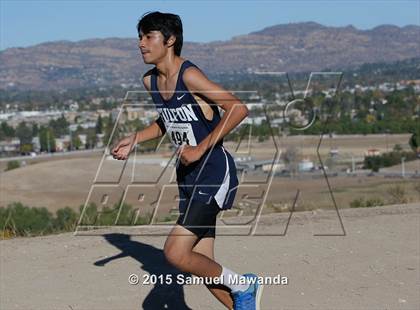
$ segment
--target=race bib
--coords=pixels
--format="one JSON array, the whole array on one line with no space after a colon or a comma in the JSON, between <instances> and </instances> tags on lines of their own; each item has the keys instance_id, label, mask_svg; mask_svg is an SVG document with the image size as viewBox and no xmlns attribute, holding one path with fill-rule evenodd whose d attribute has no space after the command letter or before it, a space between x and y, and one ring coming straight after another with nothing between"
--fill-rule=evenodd
<instances>
[{"instance_id":1,"label":"race bib","mask_svg":"<svg viewBox=\"0 0 420 310\"><path fill-rule=\"evenodd\" d=\"M170 123L167 127L167 133L169 136L172 142L175 146L188 145L195 146L197 145L195 137L190 123Z\"/></svg>"}]
</instances>

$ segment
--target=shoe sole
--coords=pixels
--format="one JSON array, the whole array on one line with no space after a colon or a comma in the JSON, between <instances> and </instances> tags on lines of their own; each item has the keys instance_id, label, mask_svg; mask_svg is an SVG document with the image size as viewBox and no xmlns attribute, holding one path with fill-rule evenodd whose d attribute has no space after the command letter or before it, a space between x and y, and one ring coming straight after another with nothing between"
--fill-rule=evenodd
<instances>
[{"instance_id":1,"label":"shoe sole","mask_svg":"<svg viewBox=\"0 0 420 310\"><path fill-rule=\"evenodd\" d=\"M260 301L262 294L264 286L261 284L259 287L258 292L257 290L256 301L256 310L260 310Z\"/></svg>"}]
</instances>

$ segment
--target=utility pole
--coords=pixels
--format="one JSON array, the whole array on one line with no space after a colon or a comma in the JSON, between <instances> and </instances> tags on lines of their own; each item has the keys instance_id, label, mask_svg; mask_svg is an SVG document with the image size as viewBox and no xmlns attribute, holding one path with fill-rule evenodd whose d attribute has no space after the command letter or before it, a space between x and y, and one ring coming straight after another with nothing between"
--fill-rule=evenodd
<instances>
[{"instance_id":1,"label":"utility pole","mask_svg":"<svg viewBox=\"0 0 420 310\"><path fill-rule=\"evenodd\" d=\"M49 129L47 129L47 152L50 153L50 146L49 133Z\"/></svg>"},{"instance_id":2,"label":"utility pole","mask_svg":"<svg viewBox=\"0 0 420 310\"><path fill-rule=\"evenodd\" d=\"M401 166L402 164L401 169L402 169L401 172L403 179L405 176L405 157L401 157Z\"/></svg>"},{"instance_id":3,"label":"utility pole","mask_svg":"<svg viewBox=\"0 0 420 310\"><path fill-rule=\"evenodd\" d=\"M70 144L70 151L72 151L72 136L71 129L69 126L69 130Z\"/></svg>"}]
</instances>

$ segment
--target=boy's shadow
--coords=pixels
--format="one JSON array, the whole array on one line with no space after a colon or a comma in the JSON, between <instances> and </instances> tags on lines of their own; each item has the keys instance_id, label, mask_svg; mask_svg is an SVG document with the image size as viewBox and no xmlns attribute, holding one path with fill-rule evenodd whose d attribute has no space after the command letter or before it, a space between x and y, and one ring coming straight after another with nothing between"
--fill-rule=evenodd
<instances>
[{"instance_id":1,"label":"boy's shadow","mask_svg":"<svg viewBox=\"0 0 420 310\"><path fill-rule=\"evenodd\" d=\"M103 266L107 263L113 260L129 256L135 259L142 264L142 269L146 271L151 275L156 275L158 281L144 300L142 305L143 309L150 310L170 309L183 310L192 310L185 304L183 286L177 283L177 275L182 274L186 277L191 275L186 273L182 273L177 269L169 264L166 259L162 250L140 242L130 240L130 236L125 234L115 233L103 235L106 240L117 248L121 250L121 253L105 259L99 260L94 263L95 266ZM166 275L170 274L172 278L172 284L165 284ZM144 279L140 274L139 276L139 286ZM159 280L159 276L161 276L162 281Z\"/></svg>"}]
</instances>

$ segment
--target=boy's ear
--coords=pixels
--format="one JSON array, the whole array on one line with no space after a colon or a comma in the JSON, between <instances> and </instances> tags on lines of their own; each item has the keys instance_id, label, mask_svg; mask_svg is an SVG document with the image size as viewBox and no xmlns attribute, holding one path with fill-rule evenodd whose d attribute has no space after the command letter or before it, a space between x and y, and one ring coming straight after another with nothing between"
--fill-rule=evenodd
<instances>
[{"instance_id":1,"label":"boy's ear","mask_svg":"<svg viewBox=\"0 0 420 310\"><path fill-rule=\"evenodd\" d=\"M168 47L169 47L173 46L176 40L175 36L171 35L167 41L167 43Z\"/></svg>"}]
</instances>

